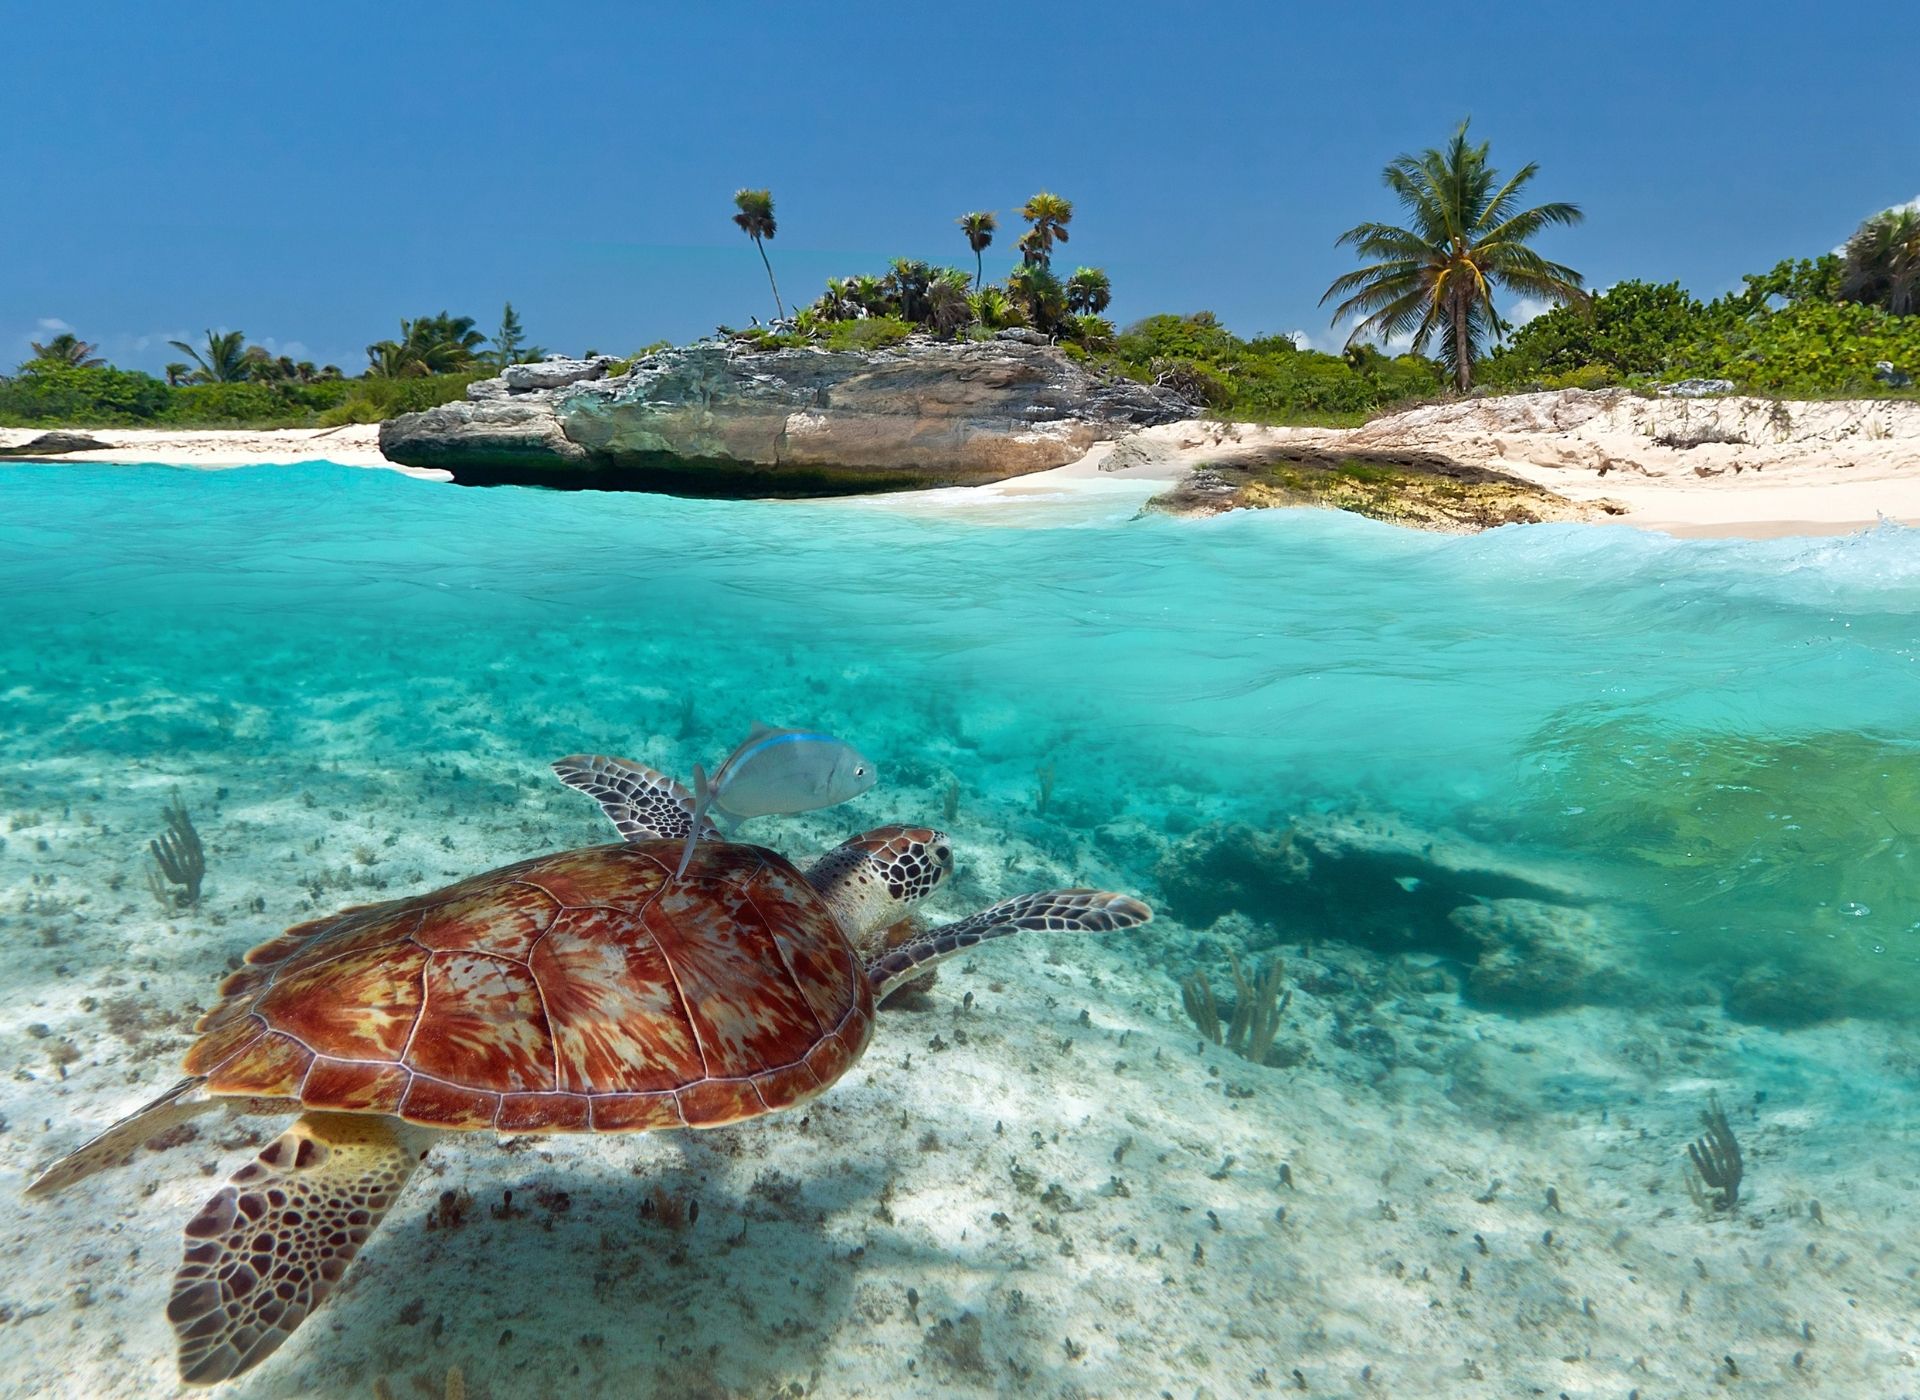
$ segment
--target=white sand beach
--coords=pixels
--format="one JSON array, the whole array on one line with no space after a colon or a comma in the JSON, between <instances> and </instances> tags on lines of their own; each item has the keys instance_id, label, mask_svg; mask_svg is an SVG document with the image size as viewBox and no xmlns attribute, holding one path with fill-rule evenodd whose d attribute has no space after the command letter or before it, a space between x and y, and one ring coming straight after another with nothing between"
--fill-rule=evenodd
<instances>
[{"instance_id":1,"label":"white sand beach","mask_svg":"<svg viewBox=\"0 0 1920 1400\"><path fill-rule=\"evenodd\" d=\"M1070 515L1136 504L1211 460L1298 448L1376 453L1426 452L1513 475L1593 510L1593 519L1686 536L1771 536L1850 533L1887 519L1920 525L1920 400L1781 401L1735 397L1693 400L1650 398L1623 391L1568 391L1446 402L1379 418L1357 429L1319 429L1194 420L1146 429L1063 467L987 485L861 499L861 503L904 512L1026 524L1071 503ZM397 466L380 455L377 425L355 425L331 430L92 430L106 450L63 454L57 461L162 464L206 468L327 461L445 480L445 472ZM0 448L16 448L38 435L37 430L0 429Z\"/></svg>"}]
</instances>

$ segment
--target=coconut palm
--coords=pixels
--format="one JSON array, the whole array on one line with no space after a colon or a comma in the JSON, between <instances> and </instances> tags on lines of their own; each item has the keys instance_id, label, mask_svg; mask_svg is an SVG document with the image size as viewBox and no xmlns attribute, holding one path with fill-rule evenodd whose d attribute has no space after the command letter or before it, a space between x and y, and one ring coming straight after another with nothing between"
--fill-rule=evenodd
<instances>
[{"instance_id":1,"label":"coconut palm","mask_svg":"<svg viewBox=\"0 0 1920 1400\"><path fill-rule=\"evenodd\" d=\"M985 249L990 246L997 228L996 214L988 211L977 211L964 214L956 221L963 230L970 248L976 255L976 275L972 285L976 291L980 288L983 278L983 254Z\"/></svg>"},{"instance_id":2,"label":"coconut palm","mask_svg":"<svg viewBox=\"0 0 1920 1400\"><path fill-rule=\"evenodd\" d=\"M170 362L165 366L164 371L166 381L169 386L178 387L185 381L191 370L191 366L187 364L178 362Z\"/></svg>"},{"instance_id":3,"label":"coconut palm","mask_svg":"<svg viewBox=\"0 0 1920 1400\"><path fill-rule=\"evenodd\" d=\"M61 332L46 343L30 342L34 360L81 368L104 368L107 361L96 356L97 344L82 341L71 332Z\"/></svg>"},{"instance_id":4,"label":"coconut palm","mask_svg":"<svg viewBox=\"0 0 1920 1400\"><path fill-rule=\"evenodd\" d=\"M1320 302L1341 298L1332 321L1363 314L1347 341L1411 335L1414 350L1423 351L1439 336L1438 351L1463 392L1471 386L1473 362L1487 342L1505 329L1493 302L1493 285L1557 303L1585 300L1581 274L1546 259L1526 244L1548 227L1576 225L1584 216L1577 206L1562 201L1521 209L1520 194L1537 173L1537 164L1529 163L1504 183L1488 161L1488 144L1469 145L1464 121L1446 147L1398 157L1383 170L1383 178L1409 215L1409 227L1367 222L1342 233L1336 244L1352 246L1370 264L1335 280Z\"/></svg>"},{"instance_id":5,"label":"coconut palm","mask_svg":"<svg viewBox=\"0 0 1920 1400\"><path fill-rule=\"evenodd\" d=\"M1018 243L1026 263L1049 266L1054 244L1069 242L1067 227L1073 215L1073 204L1063 197L1043 191L1029 198L1021 208L1021 215L1031 226Z\"/></svg>"},{"instance_id":6,"label":"coconut palm","mask_svg":"<svg viewBox=\"0 0 1920 1400\"><path fill-rule=\"evenodd\" d=\"M191 384L240 382L249 377L253 364L248 360L244 332L232 331L219 334L206 330L204 349L184 341L170 341L169 345L190 357L195 366L186 376L186 382Z\"/></svg>"},{"instance_id":7,"label":"coconut palm","mask_svg":"<svg viewBox=\"0 0 1920 1400\"><path fill-rule=\"evenodd\" d=\"M1080 267L1065 283L1065 293L1069 309L1078 314L1099 314L1107 308L1111 301L1111 283L1105 271L1098 268Z\"/></svg>"},{"instance_id":8,"label":"coconut palm","mask_svg":"<svg viewBox=\"0 0 1920 1400\"><path fill-rule=\"evenodd\" d=\"M1846 243L1842 256L1841 299L1882 306L1896 316L1920 313L1920 209L1890 209L1865 222Z\"/></svg>"},{"instance_id":9,"label":"coconut palm","mask_svg":"<svg viewBox=\"0 0 1920 1400\"><path fill-rule=\"evenodd\" d=\"M769 189L741 189L733 196L737 211L733 220L754 242L762 257L776 301L779 318L784 320L786 315L764 246L764 240L772 239L776 232L773 199Z\"/></svg>"}]
</instances>

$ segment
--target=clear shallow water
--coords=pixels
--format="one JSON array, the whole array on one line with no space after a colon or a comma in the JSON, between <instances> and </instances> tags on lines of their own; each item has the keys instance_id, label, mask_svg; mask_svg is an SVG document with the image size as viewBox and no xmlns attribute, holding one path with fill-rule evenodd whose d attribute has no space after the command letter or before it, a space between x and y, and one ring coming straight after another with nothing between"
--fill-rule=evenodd
<instances>
[{"instance_id":1,"label":"clear shallow water","mask_svg":"<svg viewBox=\"0 0 1920 1400\"><path fill-rule=\"evenodd\" d=\"M994 527L891 506L723 503L457 489L373 471L21 468L0 469L0 1010L0 1159L24 1175L171 1078L189 1023L234 955L291 921L606 834L545 764L580 749L626 753L679 773L720 756L753 720L830 725L878 759L883 783L849 808L749 833L796 852L891 819L942 821L963 864L940 918L1022 889L1086 881L1145 894L1161 914L1138 938L1004 951L949 969L921 1011L887 1013L868 1059L805 1120L526 1153L447 1150L369 1250L351 1285L239 1394L347 1394L460 1359L494 1395L684 1393L670 1359L713 1367L711 1394L986 1394L1248 1393L1301 1367L1321 1392L1453 1394L1476 1375L1545 1394L1706 1393L1732 1353L1756 1392L1897 1393L1910 1316L1911 1137L1920 775L1920 536L1892 528L1845 540L1683 543L1627 531L1548 526L1449 539L1318 512L1136 521L1120 494L1056 514L1011 507ZM0 1218L29 1248L0 1300L23 1329L0 1394L148 1395L171 1385L171 1342L159 1312L181 1221L243 1153L214 1137ZM1179 979L1278 951L1294 998L1268 1068L1199 1044L1180 1010ZM1679 1188L1678 1164L1707 1089L1721 1089L1753 1163L1741 1216L1702 1215ZM144 892L145 845L170 788L208 837L208 897L194 914L161 913ZM482 1203L575 1196L532 1228L488 1211L456 1236L422 1224L435 1191L460 1186ZM635 1211L653 1189L705 1203L700 1235ZM72 1247L104 1218L124 1234L111 1255ZM1507 928L1502 978L1467 932ZM1473 912L1519 896L1536 913L1476 924ZM1559 934L1530 947L1511 933L1535 916Z\"/></svg>"},{"instance_id":2,"label":"clear shallow water","mask_svg":"<svg viewBox=\"0 0 1920 1400\"><path fill-rule=\"evenodd\" d=\"M977 821L1032 808L1037 769L1052 766L1056 820L1097 823L1121 812L1174 834L1213 819L1270 823L1305 809L1360 808L1579 864L1665 936L1655 955L1706 963L1805 958L1808 974L1859 982L1865 999L1912 989L1920 914L1906 895L1920 819L1920 539L1895 527L1848 539L1689 543L1619 530L1542 527L1461 538L1415 534L1332 513L1241 514L1203 523L1120 519L1096 527L989 529L875 509L449 489L384 473L313 467L222 472L60 467L0 473L1 713L16 759L119 760L217 782L223 746L294 767L341 745L395 777L455 757L511 790L565 751L635 751L684 773L754 721L829 723L858 738L893 777L848 820L915 812L953 781Z\"/></svg>"}]
</instances>

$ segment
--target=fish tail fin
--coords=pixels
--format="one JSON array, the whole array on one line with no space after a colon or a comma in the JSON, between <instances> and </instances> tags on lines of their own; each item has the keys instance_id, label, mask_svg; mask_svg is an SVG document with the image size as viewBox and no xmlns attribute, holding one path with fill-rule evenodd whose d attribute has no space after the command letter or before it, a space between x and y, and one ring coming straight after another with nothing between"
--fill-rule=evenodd
<instances>
[{"instance_id":1,"label":"fish tail fin","mask_svg":"<svg viewBox=\"0 0 1920 1400\"><path fill-rule=\"evenodd\" d=\"M696 849L705 816L713 795L704 768L697 763L693 769L695 806L679 866L675 874L676 881L684 876Z\"/></svg>"}]
</instances>

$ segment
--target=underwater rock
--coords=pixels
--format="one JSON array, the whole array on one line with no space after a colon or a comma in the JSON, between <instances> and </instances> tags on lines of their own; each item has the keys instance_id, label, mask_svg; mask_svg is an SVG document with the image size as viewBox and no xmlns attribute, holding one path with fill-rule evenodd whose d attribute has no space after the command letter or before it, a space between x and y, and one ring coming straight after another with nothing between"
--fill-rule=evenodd
<instances>
[{"instance_id":1,"label":"underwater rock","mask_svg":"<svg viewBox=\"0 0 1920 1400\"><path fill-rule=\"evenodd\" d=\"M1525 899L1503 899L1464 906L1453 911L1449 920L1480 947L1480 955L1469 973L1468 989L1475 1001L1509 1011L1538 1011L1604 999L1619 992L1627 980L1611 941L1590 911Z\"/></svg>"},{"instance_id":2,"label":"underwater rock","mask_svg":"<svg viewBox=\"0 0 1920 1400\"><path fill-rule=\"evenodd\" d=\"M1216 823L1189 834L1171 848L1157 866L1163 911L1190 928L1205 929L1235 911L1288 937L1338 939L1391 954L1415 948L1472 958L1481 947L1451 916L1461 906L1508 899L1536 900L1548 905L1583 905L1595 895L1578 877L1545 862L1529 861L1448 834L1423 831L1391 819L1362 813L1307 816L1267 829L1241 823Z\"/></svg>"},{"instance_id":3,"label":"underwater rock","mask_svg":"<svg viewBox=\"0 0 1920 1400\"><path fill-rule=\"evenodd\" d=\"M1728 1014L1742 1021L1789 1030L1843 1018L1856 1011L1865 999L1821 968L1805 967L1798 975L1769 960L1743 970L1724 991L1723 1003Z\"/></svg>"},{"instance_id":4,"label":"underwater rock","mask_svg":"<svg viewBox=\"0 0 1920 1400\"><path fill-rule=\"evenodd\" d=\"M1130 429L1182 419L1191 407L1168 391L1096 373L1053 348L1008 341L943 343L916 336L895 347L875 351L751 350L732 342L708 342L641 357L626 374L517 391L512 376L540 375L544 366L515 366L506 379L509 397L500 397L500 380L475 385L469 400L386 421L380 429L381 453L396 463L449 470L457 481L644 490L691 496L809 496L984 483L1063 465Z\"/></svg>"}]
</instances>

